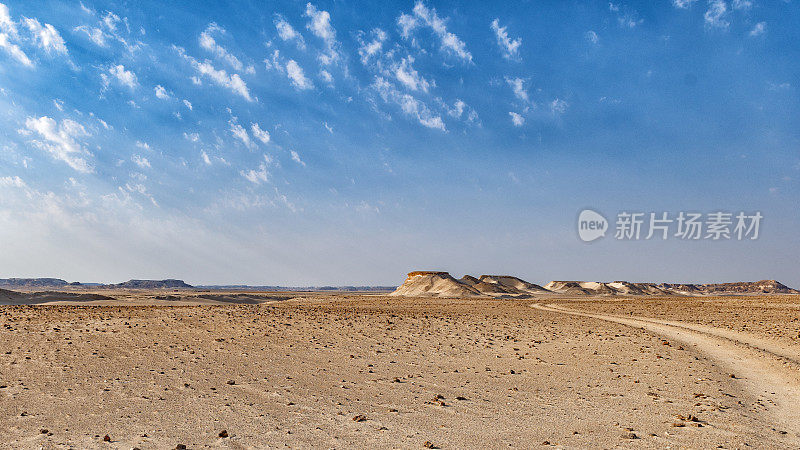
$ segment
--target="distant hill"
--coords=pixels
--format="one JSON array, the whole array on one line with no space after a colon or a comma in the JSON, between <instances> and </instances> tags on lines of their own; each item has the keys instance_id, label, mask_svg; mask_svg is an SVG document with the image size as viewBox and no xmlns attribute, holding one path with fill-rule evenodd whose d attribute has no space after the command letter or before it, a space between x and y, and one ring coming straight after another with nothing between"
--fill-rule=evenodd
<instances>
[{"instance_id":1,"label":"distant hill","mask_svg":"<svg viewBox=\"0 0 800 450\"><path fill-rule=\"evenodd\" d=\"M37 287L35 288L44 287L62 287L71 284L62 279L54 278L6 278L4 279L0 279L0 286L5 287Z\"/></svg>"},{"instance_id":2,"label":"distant hill","mask_svg":"<svg viewBox=\"0 0 800 450\"><path fill-rule=\"evenodd\" d=\"M139 289L166 289L189 288L194 288L182 280L173 279L157 280L135 280L133 279L122 283L106 285L102 287L116 288Z\"/></svg>"},{"instance_id":3,"label":"distant hill","mask_svg":"<svg viewBox=\"0 0 800 450\"><path fill-rule=\"evenodd\" d=\"M449 273L437 271L415 271L409 273L405 283L389 295L413 297L427 296L440 297L471 297L524 298L553 295L570 296L639 296L662 295L685 296L762 294L800 294L798 290L790 288L776 280L707 284L633 283L625 281L604 282L584 281L551 281L543 287L509 275L483 275L478 278L466 275L459 280L454 279Z\"/></svg>"}]
</instances>

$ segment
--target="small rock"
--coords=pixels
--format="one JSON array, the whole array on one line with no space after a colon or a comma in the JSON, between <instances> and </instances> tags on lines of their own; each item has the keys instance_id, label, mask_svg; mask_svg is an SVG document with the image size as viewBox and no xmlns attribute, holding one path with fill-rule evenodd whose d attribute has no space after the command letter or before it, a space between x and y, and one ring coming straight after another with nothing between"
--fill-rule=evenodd
<instances>
[{"instance_id":1,"label":"small rock","mask_svg":"<svg viewBox=\"0 0 800 450\"><path fill-rule=\"evenodd\" d=\"M106 442L111 442L111 439L109 435L105 435L103 438L103 441Z\"/></svg>"},{"instance_id":2,"label":"small rock","mask_svg":"<svg viewBox=\"0 0 800 450\"><path fill-rule=\"evenodd\" d=\"M175 450L186 450L186 448L187 448L185 444L177 444L175 448Z\"/></svg>"},{"instance_id":3,"label":"small rock","mask_svg":"<svg viewBox=\"0 0 800 450\"><path fill-rule=\"evenodd\" d=\"M367 418L365 415L359 414L352 418L353 421L358 422L363 422L367 420Z\"/></svg>"},{"instance_id":4,"label":"small rock","mask_svg":"<svg viewBox=\"0 0 800 450\"><path fill-rule=\"evenodd\" d=\"M629 433L624 433L622 436L623 439L628 439L632 440L639 439L639 438L636 434L632 432L627 432Z\"/></svg>"},{"instance_id":5,"label":"small rock","mask_svg":"<svg viewBox=\"0 0 800 450\"><path fill-rule=\"evenodd\" d=\"M221 438L227 438L229 436L227 431L225 430L223 430L217 435Z\"/></svg>"},{"instance_id":6,"label":"small rock","mask_svg":"<svg viewBox=\"0 0 800 450\"><path fill-rule=\"evenodd\" d=\"M431 441L425 441L425 443L423 445L424 448L432 448L430 449L436 448L432 443Z\"/></svg>"},{"instance_id":7,"label":"small rock","mask_svg":"<svg viewBox=\"0 0 800 450\"><path fill-rule=\"evenodd\" d=\"M233 380L228 380L227 383L229 385L234 385L237 383Z\"/></svg>"},{"instance_id":8,"label":"small rock","mask_svg":"<svg viewBox=\"0 0 800 450\"><path fill-rule=\"evenodd\" d=\"M40 432L42 434L47 434L49 431L46 429L41 429Z\"/></svg>"}]
</instances>

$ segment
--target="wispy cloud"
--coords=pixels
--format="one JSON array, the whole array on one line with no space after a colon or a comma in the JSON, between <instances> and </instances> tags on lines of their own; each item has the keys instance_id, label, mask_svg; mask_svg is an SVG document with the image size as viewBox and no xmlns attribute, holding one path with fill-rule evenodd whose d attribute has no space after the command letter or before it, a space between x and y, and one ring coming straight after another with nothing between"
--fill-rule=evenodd
<instances>
[{"instance_id":1,"label":"wispy cloud","mask_svg":"<svg viewBox=\"0 0 800 450\"><path fill-rule=\"evenodd\" d=\"M128 70L122 65L112 65L107 69L107 73L101 73L101 78L103 82L104 89L107 89L112 81L116 80L116 82L131 89L135 89L138 85L137 76L132 71Z\"/></svg>"},{"instance_id":2,"label":"wispy cloud","mask_svg":"<svg viewBox=\"0 0 800 450\"><path fill-rule=\"evenodd\" d=\"M507 59L516 61L520 60L519 53L519 49L521 45L521 38L511 39L508 34L507 27L501 27L499 24L499 19L495 18L491 23L491 28L494 32L498 43L503 53L503 56Z\"/></svg>"},{"instance_id":3,"label":"wispy cloud","mask_svg":"<svg viewBox=\"0 0 800 450\"><path fill-rule=\"evenodd\" d=\"M409 38L413 30L418 27L424 25L430 28L439 39L441 47L444 51L453 55L466 62L472 62L472 55L466 48L466 44L457 36L447 30L446 21L438 16L435 9L429 8L421 1L417 1L413 9L413 16L409 15L403 14L396 20L401 29L401 35L405 38Z\"/></svg>"},{"instance_id":4,"label":"wispy cloud","mask_svg":"<svg viewBox=\"0 0 800 450\"><path fill-rule=\"evenodd\" d=\"M704 15L704 20L707 27L711 28L726 29L729 27L730 23L727 19L728 13L727 5L724 0L710 0L708 8Z\"/></svg>"},{"instance_id":5,"label":"wispy cloud","mask_svg":"<svg viewBox=\"0 0 800 450\"><path fill-rule=\"evenodd\" d=\"M94 169L85 158L92 155L79 140L90 135L83 125L70 119L65 119L58 123L50 117L44 116L38 118L28 117L25 122L27 132L37 134L39 139L34 139L29 142L35 146L50 153L53 158L64 162L76 171L87 173L91 173Z\"/></svg>"},{"instance_id":6,"label":"wispy cloud","mask_svg":"<svg viewBox=\"0 0 800 450\"><path fill-rule=\"evenodd\" d=\"M263 155L264 161L262 161L256 169L241 170L239 174L252 183L257 184L266 183L269 178L269 172L266 170L271 163L271 159L267 155Z\"/></svg>"},{"instance_id":7,"label":"wispy cloud","mask_svg":"<svg viewBox=\"0 0 800 450\"><path fill-rule=\"evenodd\" d=\"M298 63L293 60L289 60L286 64L286 73L288 77L292 83L297 89L304 90L313 88L313 83L305 75L303 70Z\"/></svg>"},{"instance_id":8,"label":"wispy cloud","mask_svg":"<svg viewBox=\"0 0 800 450\"><path fill-rule=\"evenodd\" d=\"M384 43L388 37L387 33L379 28L376 28L371 31L372 39L370 40L364 40L362 31L357 37L360 45L358 51L362 64L367 65L372 57L378 55L381 51Z\"/></svg>"},{"instance_id":9,"label":"wispy cloud","mask_svg":"<svg viewBox=\"0 0 800 450\"><path fill-rule=\"evenodd\" d=\"M36 18L25 18L24 23L33 35L34 39L38 46L49 53L53 52L66 55L68 53L65 42L58 31L50 24L46 23L43 26Z\"/></svg>"},{"instance_id":10,"label":"wispy cloud","mask_svg":"<svg viewBox=\"0 0 800 450\"><path fill-rule=\"evenodd\" d=\"M523 125L525 121L524 117L521 115L515 112L510 112L508 113L511 118L512 124L517 127L519 127Z\"/></svg>"},{"instance_id":11,"label":"wispy cloud","mask_svg":"<svg viewBox=\"0 0 800 450\"><path fill-rule=\"evenodd\" d=\"M331 19L330 14L326 11L318 9L309 2L306 6L305 16L309 18L307 28L316 36L323 40L327 50L319 55L320 62L324 65L329 65L339 60L341 56L339 50L340 46L336 39L336 33L331 24Z\"/></svg>"},{"instance_id":12,"label":"wispy cloud","mask_svg":"<svg viewBox=\"0 0 800 450\"><path fill-rule=\"evenodd\" d=\"M766 31L766 22L758 22L749 33L749 36L754 37L764 34Z\"/></svg>"},{"instance_id":13,"label":"wispy cloud","mask_svg":"<svg viewBox=\"0 0 800 450\"><path fill-rule=\"evenodd\" d=\"M506 77L507 84L511 87L514 94L517 98L525 102L529 102L529 98L528 93L524 87L525 80L518 77L514 78Z\"/></svg>"},{"instance_id":14,"label":"wispy cloud","mask_svg":"<svg viewBox=\"0 0 800 450\"><path fill-rule=\"evenodd\" d=\"M217 69L212 65L210 61L206 61L200 62L194 58L186 54L184 49L179 47L172 46L185 60L189 62L199 75L204 75L220 86L227 88L241 96L248 101L254 101L246 84L237 73L229 74L223 69Z\"/></svg>"},{"instance_id":15,"label":"wispy cloud","mask_svg":"<svg viewBox=\"0 0 800 450\"><path fill-rule=\"evenodd\" d=\"M216 57L230 65L234 70L239 71L245 70L243 63L235 56L222 46L217 43L213 36L215 34L223 35L227 32L215 23L211 23L200 35L199 40L200 46L215 55ZM249 66L246 71L251 72Z\"/></svg>"},{"instance_id":16,"label":"wispy cloud","mask_svg":"<svg viewBox=\"0 0 800 450\"><path fill-rule=\"evenodd\" d=\"M160 85L156 85L154 89L155 95L158 99L166 100L170 99L170 96L166 89Z\"/></svg>"},{"instance_id":17,"label":"wispy cloud","mask_svg":"<svg viewBox=\"0 0 800 450\"><path fill-rule=\"evenodd\" d=\"M258 123L251 123L251 129L253 136L264 144L268 144L271 138L269 132L261 129Z\"/></svg>"},{"instance_id":18,"label":"wispy cloud","mask_svg":"<svg viewBox=\"0 0 800 450\"><path fill-rule=\"evenodd\" d=\"M255 147L255 143L253 143L245 128L240 125L232 120L229 121L230 131L232 135L243 143L246 147L251 149Z\"/></svg>"},{"instance_id":19,"label":"wispy cloud","mask_svg":"<svg viewBox=\"0 0 800 450\"><path fill-rule=\"evenodd\" d=\"M0 33L0 49L2 49L12 56L16 60L24 65L29 67L33 67L35 65L33 63L24 51L16 44L10 41L10 36L6 33Z\"/></svg>"},{"instance_id":20,"label":"wispy cloud","mask_svg":"<svg viewBox=\"0 0 800 450\"><path fill-rule=\"evenodd\" d=\"M292 150L290 152L292 160L301 165L305 167L306 165L306 163L305 162L301 160L300 156L296 151Z\"/></svg>"},{"instance_id":21,"label":"wispy cloud","mask_svg":"<svg viewBox=\"0 0 800 450\"><path fill-rule=\"evenodd\" d=\"M286 21L284 17L280 15L276 15L274 22L276 28L279 36L283 41L294 41L299 49L304 50L306 47L305 42L301 34L293 28L291 24Z\"/></svg>"},{"instance_id":22,"label":"wispy cloud","mask_svg":"<svg viewBox=\"0 0 800 450\"><path fill-rule=\"evenodd\" d=\"M414 91L420 90L427 93L431 84L424 78L412 66L414 58L409 55L402 59L400 63L395 65L394 69L394 74L398 81L402 83L407 88Z\"/></svg>"},{"instance_id":23,"label":"wispy cloud","mask_svg":"<svg viewBox=\"0 0 800 450\"><path fill-rule=\"evenodd\" d=\"M421 124L426 127L446 131L444 123L440 115L435 114L422 102L410 95L399 92L390 82L381 77L377 77L371 87L376 90L383 100L398 105L405 114L414 118Z\"/></svg>"}]
</instances>

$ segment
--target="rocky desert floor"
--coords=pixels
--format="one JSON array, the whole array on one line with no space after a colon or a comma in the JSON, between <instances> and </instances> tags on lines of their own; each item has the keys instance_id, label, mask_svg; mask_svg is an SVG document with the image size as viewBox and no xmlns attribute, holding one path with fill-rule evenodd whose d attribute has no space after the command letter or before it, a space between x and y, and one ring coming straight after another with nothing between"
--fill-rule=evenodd
<instances>
[{"instance_id":1,"label":"rocky desert floor","mask_svg":"<svg viewBox=\"0 0 800 450\"><path fill-rule=\"evenodd\" d=\"M523 300L402 298L371 295L293 294L256 304L200 304L189 301L150 302L129 296L117 301L0 307L0 448L254 448L277 447L322 448L551 448L798 448L800 444L800 357L800 298L793 296L710 298L616 298Z\"/></svg>"}]
</instances>

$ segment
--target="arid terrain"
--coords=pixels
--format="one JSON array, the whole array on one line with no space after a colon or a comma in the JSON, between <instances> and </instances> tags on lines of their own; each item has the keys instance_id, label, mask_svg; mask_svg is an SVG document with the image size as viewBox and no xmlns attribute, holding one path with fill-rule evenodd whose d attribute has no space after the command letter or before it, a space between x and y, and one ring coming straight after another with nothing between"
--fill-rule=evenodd
<instances>
[{"instance_id":1,"label":"arid terrain","mask_svg":"<svg viewBox=\"0 0 800 450\"><path fill-rule=\"evenodd\" d=\"M105 290L103 299L83 298L33 305L0 305L0 447L17 448L186 448L347 447L457 448L474 447L798 448L800 427L795 410L800 394L800 297L793 295L721 297L630 297L518 299L462 298L409 298L370 294L314 293L227 293L167 292Z\"/></svg>"}]
</instances>

